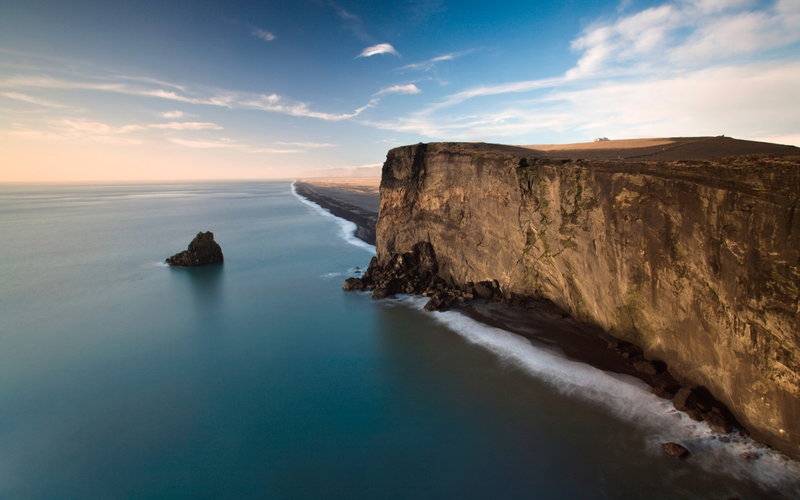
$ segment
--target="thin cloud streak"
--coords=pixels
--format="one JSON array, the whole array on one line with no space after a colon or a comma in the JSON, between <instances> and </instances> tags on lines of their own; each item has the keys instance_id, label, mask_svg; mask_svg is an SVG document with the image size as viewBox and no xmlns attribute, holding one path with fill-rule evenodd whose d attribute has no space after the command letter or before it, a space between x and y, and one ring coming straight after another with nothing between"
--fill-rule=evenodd
<instances>
[{"instance_id":1,"label":"thin cloud streak","mask_svg":"<svg viewBox=\"0 0 800 500\"><path fill-rule=\"evenodd\" d=\"M0 92L0 96L9 99L49 108L65 108L66 106L44 99L43 99L20 92Z\"/></svg>"},{"instance_id":2,"label":"thin cloud streak","mask_svg":"<svg viewBox=\"0 0 800 500\"><path fill-rule=\"evenodd\" d=\"M396 71L416 70L421 71L429 71L435 68L438 63L452 61L475 51L471 49L458 52L454 52L442 54L423 61L412 63L396 68Z\"/></svg>"},{"instance_id":3,"label":"thin cloud streak","mask_svg":"<svg viewBox=\"0 0 800 500\"><path fill-rule=\"evenodd\" d=\"M387 43L381 43L375 45L369 46L363 49L360 54L355 57L358 58L366 58L378 55L393 55L400 58L400 55L397 51L391 44Z\"/></svg>"},{"instance_id":4,"label":"thin cloud streak","mask_svg":"<svg viewBox=\"0 0 800 500\"><path fill-rule=\"evenodd\" d=\"M317 111L311 108L306 103L290 100L276 94L265 94L257 95L226 91L221 91L215 94L206 96L196 95L189 95L172 90L137 87L118 82L79 81L37 76L16 76L0 80L0 88L19 89L37 88L84 91L97 91L144 97L148 97L196 105L202 105L229 108L249 108L292 116L311 118L332 122L348 120L360 115L365 110L375 106L379 101L373 98L364 105L348 113L332 113Z\"/></svg>"},{"instance_id":5,"label":"thin cloud streak","mask_svg":"<svg viewBox=\"0 0 800 500\"><path fill-rule=\"evenodd\" d=\"M255 37L263 41L267 42L271 42L275 40L276 36L272 32L258 28L252 30L251 34Z\"/></svg>"},{"instance_id":6,"label":"thin cloud streak","mask_svg":"<svg viewBox=\"0 0 800 500\"><path fill-rule=\"evenodd\" d=\"M384 88L380 90L373 95L377 96L382 96L390 94L399 94L412 95L421 93L421 90L413 83L406 84L398 84L389 86Z\"/></svg>"},{"instance_id":7,"label":"thin cloud streak","mask_svg":"<svg viewBox=\"0 0 800 500\"><path fill-rule=\"evenodd\" d=\"M229 149L247 153L258 154L289 154L302 153L302 150L296 149L261 147L252 146L234 141L226 138L222 139L214 139L202 140L178 138L168 138L169 142L181 146L194 149Z\"/></svg>"}]
</instances>

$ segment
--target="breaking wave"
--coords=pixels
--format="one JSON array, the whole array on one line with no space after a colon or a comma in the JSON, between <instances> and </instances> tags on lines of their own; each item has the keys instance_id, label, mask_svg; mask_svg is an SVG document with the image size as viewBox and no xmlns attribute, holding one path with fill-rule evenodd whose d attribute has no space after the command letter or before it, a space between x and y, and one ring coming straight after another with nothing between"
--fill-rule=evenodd
<instances>
[{"instance_id":1,"label":"breaking wave","mask_svg":"<svg viewBox=\"0 0 800 500\"><path fill-rule=\"evenodd\" d=\"M660 443L667 441L679 441L692 451L691 461L708 471L717 471L756 482L766 488L777 490L795 497L800 497L800 464L775 451L741 435L716 435L705 423L695 421L675 409L670 401L655 396L645 383L633 377L604 371L584 363L568 359L558 352L535 345L523 337L501 329L488 326L455 311L429 312L435 320L461 336L468 342L488 350L506 362L543 381L560 392L583 399L602 406L618 417L640 426L651 434L646 447L653 452L657 451ZM422 311L427 299L406 296L393 301ZM742 456L746 453L758 454L758 458L751 461Z\"/></svg>"},{"instance_id":2,"label":"breaking wave","mask_svg":"<svg viewBox=\"0 0 800 500\"><path fill-rule=\"evenodd\" d=\"M352 245L363 249L374 255L376 251L375 246L365 242L355 236L356 224L333 214L329 211L321 206L297 193L295 186L295 182L291 182L291 193L301 202L320 215L332 218L338 225L340 229L340 236L348 243Z\"/></svg>"}]
</instances>

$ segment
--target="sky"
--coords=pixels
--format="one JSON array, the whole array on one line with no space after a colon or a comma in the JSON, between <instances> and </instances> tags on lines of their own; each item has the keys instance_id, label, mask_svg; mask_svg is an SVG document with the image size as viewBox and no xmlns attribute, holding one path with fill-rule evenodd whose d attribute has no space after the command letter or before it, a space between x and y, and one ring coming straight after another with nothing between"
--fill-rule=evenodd
<instances>
[{"instance_id":1,"label":"sky","mask_svg":"<svg viewBox=\"0 0 800 500\"><path fill-rule=\"evenodd\" d=\"M144 1L140 2L0 0L0 182L61 182L284 178L375 170L392 146L435 141L479 141L516 144L583 142L599 137L617 138L716 135L800 145L800 0L546 1L503 2L415 0L410 2L325 0L262 2Z\"/></svg>"}]
</instances>

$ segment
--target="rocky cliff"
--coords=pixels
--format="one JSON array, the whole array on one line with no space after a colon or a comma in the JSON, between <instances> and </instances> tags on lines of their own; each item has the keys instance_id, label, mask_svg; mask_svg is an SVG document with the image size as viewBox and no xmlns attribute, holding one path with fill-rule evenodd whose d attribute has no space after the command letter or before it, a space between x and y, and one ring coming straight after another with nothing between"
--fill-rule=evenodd
<instances>
[{"instance_id":1,"label":"rocky cliff","mask_svg":"<svg viewBox=\"0 0 800 500\"><path fill-rule=\"evenodd\" d=\"M794 456L800 456L800 243L800 149L727 139L684 145L684 153L674 147L619 153L548 152L509 146L454 143L421 144L390 150L383 168L377 238L377 267L397 266L398 255L419 253L419 243L429 243L435 256L437 278L457 287L470 282L495 282L502 295L547 299L580 320L600 327L615 337L639 345L648 359L666 362L681 384L706 388L727 406L753 436Z\"/></svg>"}]
</instances>

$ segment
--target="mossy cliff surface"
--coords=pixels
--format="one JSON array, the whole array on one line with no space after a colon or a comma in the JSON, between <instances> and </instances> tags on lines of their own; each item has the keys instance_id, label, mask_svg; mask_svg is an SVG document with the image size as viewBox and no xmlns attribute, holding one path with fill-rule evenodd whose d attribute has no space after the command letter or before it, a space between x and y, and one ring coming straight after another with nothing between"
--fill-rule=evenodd
<instances>
[{"instance_id":1,"label":"mossy cliff surface","mask_svg":"<svg viewBox=\"0 0 800 500\"><path fill-rule=\"evenodd\" d=\"M395 255L412 251L416 243L429 242L435 253L438 277L455 285L496 279L503 294L537 297L550 300L580 320L596 324L614 336L639 345L649 359L664 360L681 383L706 386L755 437L794 456L800 456L800 218L800 155L789 147L777 154L698 159L602 159L571 159L523 148L485 144L433 143L391 149L383 168L377 236L377 265L387 265Z\"/></svg>"}]
</instances>

